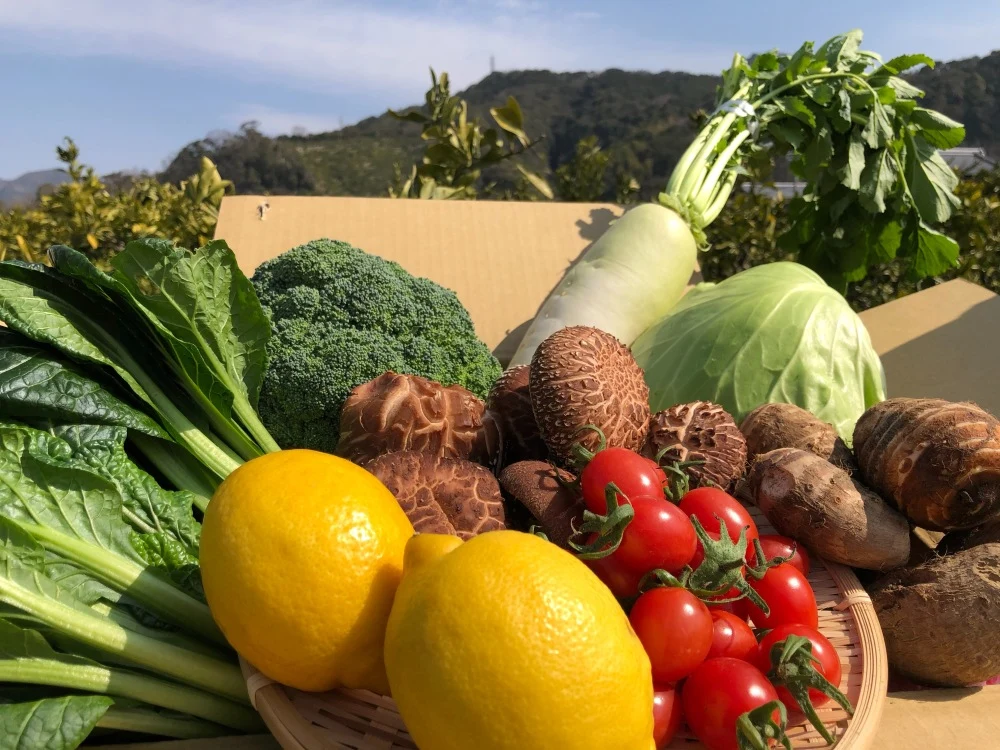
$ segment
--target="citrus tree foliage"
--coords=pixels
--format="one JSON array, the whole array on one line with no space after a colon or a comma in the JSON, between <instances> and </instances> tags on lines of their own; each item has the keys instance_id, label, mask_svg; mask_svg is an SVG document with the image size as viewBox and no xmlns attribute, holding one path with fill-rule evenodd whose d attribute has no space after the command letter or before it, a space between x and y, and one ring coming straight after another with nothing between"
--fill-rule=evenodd
<instances>
[{"instance_id":1,"label":"citrus tree foliage","mask_svg":"<svg viewBox=\"0 0 1000 750\"><path fill-rule=\"evenodd\" d=\"M140 237L153 236L169 238L186 247L200 247L212 238L222 197L232 191L232 183L222 178L211 160L202 157L197 172L176 185L162 182L150 176L139 176L116 189L109 188L93 169L79 161L79 149L69 137L56 151L70 179L39 199L35 206L10 209L0 214L0 258L44 262L47 248L56 244L64 244L86 253L101 265L132 240Z\"/></svg>"},{"instance_id":2,"label":"citrus tree foliage","mask_svg":"<svg viewBox=\"0 0 1000 750\"><path fill-rule=\"evenodd\" d=\"M522 156L540 142L530 139L525 131L523 114L516 98L509 96L504 106L491 108L490 113L497 127L484 128L478 118L469 118L467 102L459 97L451 95L448 74L443 72L439 78L431 69L432 84L426 95L425 111L411 110L402 114L389 109L389 114L398 119L422 125L421 138L428 144L420 162L413 165L408 175L404 176L397 166L394 183L389 192L391 197L434 199L475 199L480 191L480 179L484 169ZM544 197L552 199L553 193L546 180L517 161L515 165L522 178ZM487 185L482 192L488 192L492 186Z\"/></svg>"}]
</instances>

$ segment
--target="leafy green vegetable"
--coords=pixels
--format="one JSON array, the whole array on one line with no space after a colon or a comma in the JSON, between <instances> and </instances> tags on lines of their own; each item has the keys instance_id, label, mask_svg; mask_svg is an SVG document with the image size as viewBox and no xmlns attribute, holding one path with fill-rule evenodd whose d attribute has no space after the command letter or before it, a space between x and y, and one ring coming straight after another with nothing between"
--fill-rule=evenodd
<instances>
[{"instance_id":1,"label":"leafy green vegetable","mask_svg":"<svg viewBox=\"0 0 1000 750\"><path fill-rule=\"evenodd\" d=\"M956 147L965 138L964 126L934 111L916 105L924 93L898 75L917 65L934 66L926 55L904 55L883 63L877 54L861 50L862 32L856 30L834 37L817 49L809 41L792 55L762 54L750 62L737 54L718 90L718 107L679 162L660 201L685 217L704 246L703 230L721 211L743 165L791 155L791 170L808 184L790 204L792 227L780 240L781 245L842 293L849 282L863 279L869 267L899 257L908 260L912 276L923 277L932 269L946 270L956 263L957 247L932 228L948 220L959 203L953 193L957 180L935 149ZM899 238L898 243L872 242L877 237Z\"/></svg>"},{"instance_id":2,"label":"leafy green vegetable","mask_svg":"<svg viewBox=\"0 0 1000 750\"><path fill-rule=\"evenodd\" d=\"M655 412L677 403L706 400L720 404L738 420L763 402L795 403L835 426L842 439L851 442L854 424L866 408L885 398L884 371L864 326L840 294L826 285L818 275L798 263L778 262L751 268L715 284L703 284L690 291L667 317L640 336L632 347L635 358L644 371L650 388L650 405Z\"/></svg>"},{"instance_id":3,"label":"leafy green vegetable","mask_svg":"<svg viewBox=\"0 0 1000 750\"><path fill-rule=\"evenodd\" d=\"M31 702L0 704L0 750L74 750L83 742L112 704L112 699L103 696L76 695L54 698L47 698Z\"/></svg>"},{"instance_id":4,"label":"leafy green vegetable","mask_svg":"<svg viewBox=\"0 0 1000 750\"><path fill-rule=\"evenodd\" d=\"M181 712L219 723L234 729L251 731L259 727L260 722L250 709L215 695L128 669L110 668L88 658L55 650L40 632L0 619L0 681L53 687L122 697Z\"/></svg>"},{"instance_id":5,"label":"leafy green vegetable","mask_svg":"<svg viewBox=\"0 0 1000 750\"><path fill-rule=\"evenodd\" d=\"M219 737L231 735L233 731L216 723L197 719L182 713L151 707L138 702L124 701L116 698L112 706L97 723L98 728L161 736L176 739L193 739Z\"/></svg>"},{"instance_id":6,"label":"leafy green vegetable","mask_svg":"<svg viewBox=\"0 0 1000 750\"><path fill-rule=\"evenodd\" d=\"M69 446L57 437L22 426L0 423L0 516L24 529L47 549L60 555L119 592L127 592L151 611L167 619L195 629L207 637L222 640L206 606L153 573L158 569L175 581L179 576L188 581L192 576L190 553L178 542L161 541L161 545L176 547L174 557L160 556L153 567L142 564L148 559L137 550L140 545L146 553L149 543L147 537L156 535L136 536L123 517L123 501L116 484L79 461L67 460Z\"/></svg>"},{"instance_id":7,"label":"leafy green vegetable","mask_svg":"<svg viewBox=\"0 0 1000 750\"><path fill-rule=\"evenodd\" d=\"M12 331L0 329L0 414L9 417L27 419L47 419L61 423L85 423L99 425L118 425L156 437L169 439L169 435L150 417L116 397L111 391L108 383L99 383L79 365L56 355L51 351Z\"/></svg>"}]
</instances>

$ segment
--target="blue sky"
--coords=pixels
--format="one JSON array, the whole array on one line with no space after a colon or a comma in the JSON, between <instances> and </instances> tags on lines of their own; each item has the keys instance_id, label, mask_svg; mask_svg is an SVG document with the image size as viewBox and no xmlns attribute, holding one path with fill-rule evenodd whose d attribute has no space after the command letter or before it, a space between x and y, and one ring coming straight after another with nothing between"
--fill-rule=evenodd
<instances>
[{"instance_id":1,"label":"blue sky","mask_svg":"<svg viewBox=\"0 0 1000 750\"><path fill-rule=\"evenodd\" d=\"M542 67L560 70L600 70L610 67L719 73L735 51L792 50L808 39L819 42L836 33L857 27L866 31L865 47L887 56L919 50L941 61L984 54L1000 47L1000 3L996 0L916 0L892 4L861 0L814 1L808 0L717 0L687 1L589 0L288 0L0 0L0 87L4 102L0 125L0 178L12 178L26 171L55 166L54 146L67 134L77 140L84 160L102 171L158 167L185 143L218 129L233 129L245 120L256 119L268 133L290 132L295 125L316 133L395 107L419 102L428 82L428 65L449 72L457 89L488 74L491 53L499 70Z\"/></svg>"}]
</instances>

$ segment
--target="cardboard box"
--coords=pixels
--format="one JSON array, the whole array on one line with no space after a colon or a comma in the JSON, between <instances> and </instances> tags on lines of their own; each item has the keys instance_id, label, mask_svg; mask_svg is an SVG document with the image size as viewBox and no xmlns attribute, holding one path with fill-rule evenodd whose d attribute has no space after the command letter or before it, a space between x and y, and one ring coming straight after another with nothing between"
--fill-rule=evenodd
<instances>
[{"instance_id":1,"label":"cardboard box","mask_svg":"<svg viewBox=\"0 0 1000 750\"><path fill-rule=\"evenodd\" d=\"M429 277L454 290L472 314L479 334L504 362L513 354L524 328L568 267L622 212L620 207L604 204L582 204L393 200L389 199L234 196L224 200L215 237L229 241L245 273L251 274L258 264L298 244L321 237L344 240L403 265L409 272ZM889 395L971 400L1000 415L1000 388L996 388L996 373L1000 371L1000 349L982 344L982 336L1000 330L1000 297L965 281L953 281L870 310L861 315L886 369ZM959 750L1000 746L1000 686L980 689L923 691L890 695L877 738L872 747L881 750ZM273 750L278 747L273 738L257 737L117 746L117 750Z\"/></svg>"}]
</instances>

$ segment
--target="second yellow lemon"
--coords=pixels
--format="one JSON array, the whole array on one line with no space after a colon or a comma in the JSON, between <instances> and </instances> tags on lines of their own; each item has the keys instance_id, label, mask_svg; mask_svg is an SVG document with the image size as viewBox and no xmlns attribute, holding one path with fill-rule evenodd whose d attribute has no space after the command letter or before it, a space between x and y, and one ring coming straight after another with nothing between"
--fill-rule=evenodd
<instances>
[{"instance_id":1,"label":"second yellow lemon","mask_svg":"<svg viewBox=\"0 0 1000 750\"><path fill-rule=\"evenodd\" d=\"M405 570L386 630L385 661L394 700L415 743L425 750L652 750L652 683L650 662L616 599L588 568L571 554L531 534L496 530L462 543L435 535L415 535L407 545Z\"/></svg>"},{"instance_id":2,"label":"second yellow lemon","mask_svg":"<svg viewBox=\"0 0 1000 750\"><path fill-rule=\"evenodd\" d=\"M385 627L402 572L405 544L413 533L412 526L390 491L368 472L343 458L308 450L286 450L253 459L233 472L215 492L204 519L200 554L204 587L212 614L233 648L270 678L305 691L320 691L337 687L364 688L383 693L389 691L382 658Z\"/></svg>"}]
</instances>

